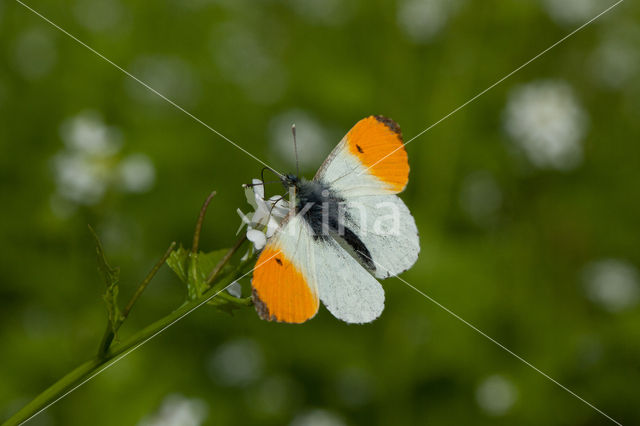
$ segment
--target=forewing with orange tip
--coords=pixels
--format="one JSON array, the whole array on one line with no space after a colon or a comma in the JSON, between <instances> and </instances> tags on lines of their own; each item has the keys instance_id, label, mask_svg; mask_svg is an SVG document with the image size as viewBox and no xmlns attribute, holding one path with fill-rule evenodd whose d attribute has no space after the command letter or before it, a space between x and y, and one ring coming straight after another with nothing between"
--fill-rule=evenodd
<instances>
[{"instance_id":1,"label":"forewing with orange tip","mask_svg":"<svg viewBox=\"0 0 640 426\"><path fill-rule=\"evenodd\" d=\"M323 181L345 195L356 196L394 194L403 191L408 182L409 170L408 157L403 144L401 132L399 126L392 120L382 116L371 116L359 121L347 134L331 153L316 175L314 179Z\"/></svg>"},{"instance_id":2,"label":"forewing with orange tip","mask_svg":"<svg viewBox=\"0 0 640 426\"><path fill-rule=\"evenodd\" d=\"M301 323L313 317L318 312L319 302L314 265L314 261L310 253L312 241L311 232L304 220L298 216L294 216L274 235L262 252L258 259L253 273L252 286L252 298L257 311L261 318L272 321L291 323Z\"/></svg>"}]
</instances>

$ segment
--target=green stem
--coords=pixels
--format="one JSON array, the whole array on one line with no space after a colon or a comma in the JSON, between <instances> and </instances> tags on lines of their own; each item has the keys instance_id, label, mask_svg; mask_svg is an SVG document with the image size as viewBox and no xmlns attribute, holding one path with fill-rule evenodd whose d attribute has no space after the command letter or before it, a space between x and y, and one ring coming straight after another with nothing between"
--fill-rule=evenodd
<instances>
[{"instance_id":1,"label":"green stem","mask_svg":"<svg viewBox=\"0 0 640 426\"><path fill-rule=\"evenodd\" d=\"M18 425L28 420L115 363L193 311L210 300L223 290L211 289L199 299L185 303L173 312L148 326L124 342L113 347L102 356L97 356L79 366L56 382L7 420L3 425Z\"/></svg>"},{"instance_id":2,"label":"green stem","mask_svg":"<svg viewBox=\"0 0 640 426\"><path fill-rule=\"evenodd\" d=\"M192 254L197 255L199 247L199 242L202 226L206 212L211 201L216 194L216 191L212 191L203 204L201 208L194 233L192 248Z\"/></svg>"},{"instance_id":3,"label":"green stem","mask_svg":"<svg viewBox=\"0 0 640 426\"><path fill-rule=\"evenodd\" d=\"M251 306L251 299L237 299L223 292L231 279L221 275L222 269L247 239L244 234L216 266L207 279L207 283L210 287L197 299L186 302L171 313L146 327L126 341L115 346L111 346L116 332L124 321L135 303L151 280L173 250L176 243L172 243L168 250L139 286L123 311L119 319L113 327L109 324L101 342L100 350L97 356L82 364L60 379L40 394L11 417L5 421L4 425L18 425L27 421L54 403L82 385L190 313L218 295L223 299L245 306ZM200 212L194 235L192 254L197 254L200 233L205 213L208 205L215 194L215 190L206 200ZM213 286L216 280L220 280L224 285ZM243 262L241 270L247 265ZM98 241L99 250L102 249ZM233 278L238 278L236 273Z\"/></svg>"},{"instance_id":4,"label":"green stem","mask_svg":"<svg viewBox=\"0 0 640 426\"><path fill-rule=\"evenodd\" d=\"M109 322L102 339L98 353L98 357L103 357L107 352L118 330L128 316L129 313L136 302L160 268L166 261L175 247L176 243L172 242L168 249L159 261L154 266L144 279L139 285L124 309L115 325L113 325Z\"/></svg>"},{"instance_id":5,"label":"green stem","mask_svg":"<svg viewBox=\"0 0 640 426\"><path fill-rule=\"evenodd\" d=\"M218 278L223 268L242 245L247 240L246 233L243 233L243 235L218 263L211 272L206 281L207 286L211 286L214 281Z\"/></svg>"}]
</instances>

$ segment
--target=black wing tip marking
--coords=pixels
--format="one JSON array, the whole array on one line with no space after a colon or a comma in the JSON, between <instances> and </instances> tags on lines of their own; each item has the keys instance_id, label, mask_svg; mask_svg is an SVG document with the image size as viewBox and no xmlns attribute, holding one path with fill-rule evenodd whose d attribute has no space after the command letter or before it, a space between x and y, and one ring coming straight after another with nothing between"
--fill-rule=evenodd
<instances>
[{"instance_id":1,"label":"black wing tip marking","mask_svg":"<svg viewBox=\"0 0 640 426\"><path fill-rule=\"evenodd\" d=\"M269 321L279 321L275 316L271 314L267 306L260 298L258 293L256 289L252 287L252 300L255 307L256 311L261 319Z\"/></svg>"},{"instance_id":2,"label":"black wing tip marking","mask_svg":"<svg viewBox=\"0 0 640 426\"><path fill-rule=\"evenodd\" d=\"M402 134L400 126L392 119L386 117L382 115L375 115L374 118L379 122L383 124L393 132L398 135L398 136L402 141Z\"/></svg>"}]
</instances>

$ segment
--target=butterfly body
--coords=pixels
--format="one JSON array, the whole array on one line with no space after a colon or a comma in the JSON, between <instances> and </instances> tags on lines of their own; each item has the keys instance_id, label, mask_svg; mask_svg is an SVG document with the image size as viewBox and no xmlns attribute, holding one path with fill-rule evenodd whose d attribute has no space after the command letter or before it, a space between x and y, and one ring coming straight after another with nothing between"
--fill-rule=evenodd
<instances>
[{"instance_id":1,"label":"butterfly body","mask_svg":"<svg viewBox=\"0 0 640 426\"><path fill-rule=\"evenodd\" d=\"M293 214L300 214L309 226L313 232L313 238L320 244L326 243L329 238L333 238L346 244L348 248L367 269L375 270L375 266L371 258L369 251L363 241L346 225L346 220L351 218L345 210L345 199L331 189L330 185L320 180L309 180L288 174L283 181L284 185L294 189L295 199L296 201Z\"/></svg>"},{"instance_id":2,"label":"butterfly body","mask_svg":"<svg viewBox=\"0 0 640 426\"><path fill-rule=\"evenodd\" d=\"M279 230L268 242L257 262L252 281L252 297L258 313L263 319L293 323L301 323L313 317L318 310L320 301L338 318L350 323L367 323L378 317L384 308L384 291L376 278L385 278L399 273L411 267L416 261L420 247L416 225L407 207L395 194L403 190L408 180L409 167L398 124L382 116L372 116L359 121L329 155L312 180L288 174L282 178L283 185L290 190L291 211Z\"/></svg>"}]
</instances>

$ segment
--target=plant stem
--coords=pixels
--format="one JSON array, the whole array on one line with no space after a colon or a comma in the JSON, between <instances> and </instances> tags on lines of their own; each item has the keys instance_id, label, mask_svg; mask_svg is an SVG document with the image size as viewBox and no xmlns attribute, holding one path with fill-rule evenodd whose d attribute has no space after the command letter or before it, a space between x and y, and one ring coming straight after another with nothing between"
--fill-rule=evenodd
<instances>
[{"instance_id":1,"label":"plant stem","mask_svg":"<svg viewBox=\"0 0 640 426\"><path fill-rule=\"evenodd\" d=\"M148 341L223 291L210 289L199 299L185 303L168 315L158 320L137 333L126 341L113 347L102 356L98 356L82 364L49 387L6 421L4 425L18 425L26 421L68 394Z\"/></svg>"},{"instance_id":2,"label":"plant stem","mask_svg":"<svg viewBox=\"0 0 640 426\"><path fill-rule=\"evenodd\" d=\"M245 232L243 235L218 263L211 272L209 276L206 281L207 286L211 286L215 279L218 278L223 267L228 263L231 258L237 251L247 239Z\"/></svg>"},{"instance_id":3,"label":"plant stem","mask_svg":"<svg viewBox=\"0 0 640 426\"><path fill-rule=\"evenodd\" d=\"M170 244L170 245L166 252L158 262L154 266L144 279L138 286L131 298L122 312L120 317L114 326L108 323L100 345L98 356L103 357L107 352L114 338L116 333L127 317L133 306L144 291L149 283L163 264L164 264L176 245L175 241Z\"/></svg>"},{"instance_id":4,"label":"plant stem","mask_svg":"<svg viewBox=\"0 0 640 426\"><path fill-rule=\"evenodd\" d=\"M225 278L221 274L223 268L247 239L245 234L233 246L213 269L207 280L208 287L199 298L186 302L169 314L146 327L126 341L111 347L115 334L127 317L132 308L162 265L166 262L175 246L174 241L163 256L155 265L139 285L114 325L109 324L102 339L99 352L95 357L74 369L49 387L7 420L3 425L18 425L27 421L88 381L193 311L220 294L222 298L228 300L231 296L223 293L228 285L224 282ZM217 192L213 191L206 199L201 209L194 235L192 253L197 257L200 233L207 207ZM238 304L248 306L252 305L250 299L237 299ZM211 286L217 280L221 280L226 286ZM241 270L246 265L242 263ZM102 250L98 240L99 249Z\"/></svg>"},{"instance_id":5,"label":"plant stem","mask_svg":"<svg viewBox=\"0 0 640 426\"><path fill-rule=\"evenodd\" d=\"M192 253L197 254L198 252L200 235L202 226L204 219L208 206L213 198L216 194L216 191L212 191L205 201L200 211L195 230L194 235L192 247Z\"/></svg>"}]
</instances>

